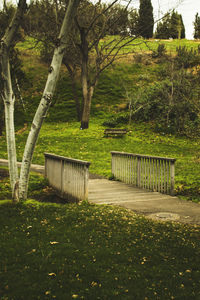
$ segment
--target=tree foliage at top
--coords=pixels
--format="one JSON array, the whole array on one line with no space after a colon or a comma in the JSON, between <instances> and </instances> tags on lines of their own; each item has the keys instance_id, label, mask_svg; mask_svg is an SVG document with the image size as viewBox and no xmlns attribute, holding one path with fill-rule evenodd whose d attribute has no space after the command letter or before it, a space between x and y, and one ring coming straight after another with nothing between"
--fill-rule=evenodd
<instances>
[{"instance_id":1,"label":"tree foliage at top","mask_svg":"<svg viewBox=\"0 0 200 300\"><path fill-rule=\"evenodd\" d=\"M129 22L128 24L131 37L132 36L138 36L139 34L139 15L138 10L134 9L130 11L129 12Z\"/></svg>"},{"instance_id":2,"label":"tree foliage at top","mask_svg":"<svg viewBox=\"0 0 200 300\"><path fill-rule=\"evenodd\" d=\"M127 34L128 22L129 22L128 17L128 10L124 7L118 4L117 4L110 9L110 17L107 24L108 28L107 34L114 35L116 35Z\"/></svg>"},{"instance_id":3,"label":"tree foliage at top","mask_svg":"<svg viewBox=\"0 0 200 300\"><path fill-rule=\"evenodd\" d=\"M199 17L198 12L195 16L195 20L193 24L194 24L194 38L196 39L200 39L200 15Z\"/></svg>"},{"instance_id":4,"label":"tree foliage at top","mask_svg":"<svg viewBox=\"0 0 200 300\"><path fill-rule=\"evenodd\" d=\"M167 39L171 38L176 39L181 39L185 38L185 27L183 22L182 15L177 13L178 12L173 11L171 14L167 14L165 18L160 22L158 23L155 35L155 38L163 39Z\"/></svg>"},{"instance_id":5,"label":"tree foliage at top","mask_svg":"<svg viewBox=\"0 0 200 300\"><path fill-rule=\"evenodd\" d=\"M139 34L143 37L149 39L147 38L152 38L153 34L154 21L153 14L153 8L151 2L151 0L140 0L139 15L138 25L139 27Z\"/></svg>"}]
</instances>

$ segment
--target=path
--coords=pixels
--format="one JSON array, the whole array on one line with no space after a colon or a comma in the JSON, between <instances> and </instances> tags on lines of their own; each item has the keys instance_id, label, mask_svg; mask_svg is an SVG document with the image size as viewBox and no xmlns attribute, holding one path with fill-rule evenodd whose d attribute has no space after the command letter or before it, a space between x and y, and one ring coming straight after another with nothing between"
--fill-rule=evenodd
<instances>
[{"instance_id":1,"label":"path","mask_svg":"<svg viewBox=\"0 0 200 300\"><path fill-rule=\"evenodd\" d=\"M36 173L44 174L44 166L35 164L32 164L31 167L31 171L38 172ZM4 166L8 166L8 160L4 159L0 159L0 165ZM17 162L18 167L22 166L21 165L21 163L19 162Z\"/></svg>"},{"instance_id":2,"label":"path","mask_svg":"<svg viewBox=\"0 0 200 300\"><path fill-rule=\"evenodd\" d=\"M200 224L200 204L195 203L187 201L181 200L179 198L150 191L146 190L139 189L121 182L115 181L111 181L104 179L93 179L89 181L89 194L88 201L96 204L100 204L119 205L132 210L137 213L146 215L148 217L159 220L169 220L187 223Z\"/></svg>"},{"instance_id":3,"label":"path","mask_svg":"<svg viewBox=\"0 0 200 300\"><path fill-rule=\"evenodd\" d=\"M90 176L89 185L89 194L88 198L89 202L96 204L100 204L117 205L130 209L137 213L145 215L150 218L164 221L169 220L200 225L200 204L182 200L176 197L171 196L145 190L139 189L121 182L116 181L112 181L102 178L96 179L96 176ZM44 166L31 164L31 170L39 173L44 174ZM8 164L6 159L0 159L0 164L5 166ZM20 163L17 164L20 166Z\"/></svg>"}]
</instances>

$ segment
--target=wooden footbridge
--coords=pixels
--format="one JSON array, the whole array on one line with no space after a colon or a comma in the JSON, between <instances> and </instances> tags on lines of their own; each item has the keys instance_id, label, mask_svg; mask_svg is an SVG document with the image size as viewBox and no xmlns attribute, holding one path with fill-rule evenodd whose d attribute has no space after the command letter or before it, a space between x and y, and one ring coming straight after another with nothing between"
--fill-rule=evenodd
<instances>
[{"instance_id":1,"label":"wooden footbridge","mask_svg":"<svg viewBox=\"0 0 200 300\"><path fill-rule=\"evenodd\" d=\"M47 153L45 155L45 167L36 165L32 165L32 170L37 172L44 173L48 179L50 184L57 190L60 196L68 200L79 201L87 198L91 203L98 204L119 205L132 210L138 213L144 214L155 219L168 220L177 220L183 222L200 224L200 205L195 203L184 201L174 196L174 171L175 159L119 152L111 152L112 158L112 168L113 180L109 180L89 175L89 169L90 163L87 162ZM0 160L0 164L6 164L7 160Z\"/></svg>"}]
</instances>

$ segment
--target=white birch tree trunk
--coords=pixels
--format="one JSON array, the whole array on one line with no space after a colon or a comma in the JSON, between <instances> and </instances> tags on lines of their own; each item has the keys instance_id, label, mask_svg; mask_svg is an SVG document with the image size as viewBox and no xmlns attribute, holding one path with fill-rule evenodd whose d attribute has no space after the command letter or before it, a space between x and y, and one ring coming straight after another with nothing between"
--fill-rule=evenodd
<instances>
[{"instance_id":1,"label":"white birch tree trunk","mask_svg":"<svg viewBox=\"0 0 200 300\"><path fill-rule=\"evenodd\" d=\"M48 110L51 104L56 85L60 71L61 66L64 53L66 48L68 36L73 18L77 8L80 0L70 0L65 15L60 33L58 39L58 45L55 49L48 75L45 88L39 105L33 120L31 128L26 144L23 157L21 168L19 184L19 198L25 200L27 197L28 185L30 169L31 164L32 160L33 154L37 140L42 124L46 116Z\"/></svg>"},{"instance_id":2,"label":"white birch tree trunk","mask_svg":"<svg viewBox=\"0 0 200 300\"><path fill-rule=\"evenodd\" d=\"M12 197L14 201L18 201L17 193L15 193L16 188L17 190L18 184L18 173L17 162L16 147L15 140L14 117L14 105L15 99L12 88L12 85L10 73L10 68L9 59L6 49L2 55L2 59L1 63L2 71L2 76L4 83L4 89L2 94L3 102L4 100L5 114L6 135L7 143L8 162L9 166L10 181L12 192Z\"/></svg>"},{"instance_id":3,"label":"white birch tree trunk","mask_svg":"<svg viewBox=\"0 0 200 300\"><path fill-rule=\"evenodd\" d=\"M14 117L14 105L15 99L12 87L12 82L11 78L9 56L10 48L13 47L13 41L14 43L16 33L22 20L23 15L26 9L26 0L19 0L18 6L14 16L5 33L1 40L0 49L0 64L1 76L3 83L3 88L1 92L1 96L4 102L5 112L5 122L6 128L7 148L10 179L12 193L12 197L14 201L18 201L18 173L17 164L16 147L15 140Z\"/></svg>"}]
</instances>

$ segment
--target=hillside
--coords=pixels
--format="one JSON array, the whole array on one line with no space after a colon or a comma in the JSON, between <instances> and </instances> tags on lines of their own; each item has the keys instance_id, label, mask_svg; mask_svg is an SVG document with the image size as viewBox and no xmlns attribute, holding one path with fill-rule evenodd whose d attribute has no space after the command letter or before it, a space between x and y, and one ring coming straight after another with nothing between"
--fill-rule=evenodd
<instances>
[{"instance_id":1,"label":"hillside","mask_svg":"<svg viewBox=\"0 0 200 300\"><path fill-rule=\"evenodd\" d=\"M162 116L161 100L165 98L163 92L168 85L169 75L165 72L169 63L164 53L161 57L142 48L143 53L135 53L123 59L123 57L101 75L100 79L93 98L90 128L84 131L80 131L80 123L76 121L75 105L73 99L70 78L63 66L54 101L40 135L33 162L40 164L44 163L43 153L48 152L91 161L91 172L108 177L111 175L110 164L110 151L115 150L135 153L173 157L177 158L176 169L176 191L178 195L194 201L200 201L200 153L199 138L197 134L197 128L194 124L186 123L185 134L176 131L176 123L171 123L171 127L166 128ZM41 61L37 49L29 50L31 42L26 42L19 45L26 79L23 84L22 91L26 111L23 111L20 102L16 102L16 123L18 160L21 160L25 141L29 130L23 130L25 122L29 126L41 96L45 82L48 69L48 65ZM130 131L124 139L110 138L105 138L103 134L104 129L109 126L125 127ZM5 136L1 137L0 154L1 158L6 158L6 149ZM81 100L81 86L77 79L77 88L78 94ZM179 91L185 86L185 79L181 77ZM128 107L129 102L133 102L135 106L131 113ZM164 42L170 45L175 48L177 41ZM198 106L199 96L198 92L193 96ZM195 75L193 81L196 86L199 76ZM189 68L185 71L193 75L193 69ZM199 43L192 43L193 47ZM133 116L130 121L130 112Z\"/></svg>"}]
</instances>

